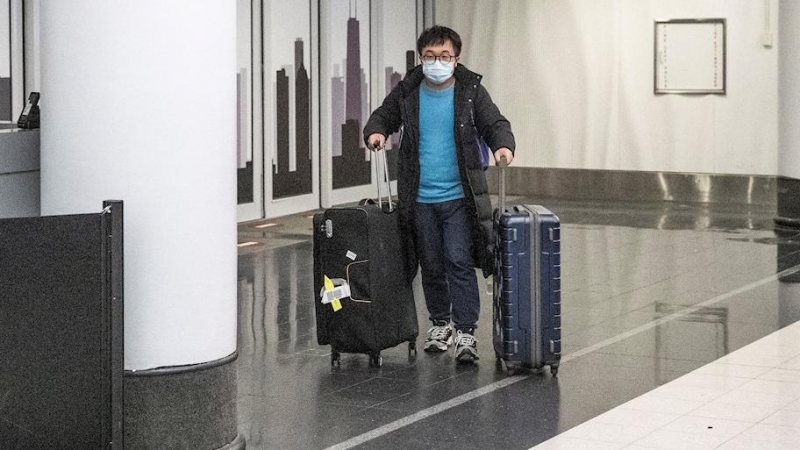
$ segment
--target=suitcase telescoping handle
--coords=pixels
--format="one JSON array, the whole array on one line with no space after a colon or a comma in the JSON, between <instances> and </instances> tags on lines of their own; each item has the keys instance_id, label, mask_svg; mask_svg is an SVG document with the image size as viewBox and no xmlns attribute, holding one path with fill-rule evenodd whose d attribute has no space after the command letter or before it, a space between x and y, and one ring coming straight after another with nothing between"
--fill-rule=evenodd
<instances>
[{"instance_id":1,"label":"suitcase telescoping handle","mask_svg":"<svg viewBox=\"0 0 800 450\"><path fill-rule=\"evenodd\" d=\"M497 164L499 168L499 188L498 192L499 198L498 206L499 214L503 214L505 210L506 181L506 169L508 165L508 161L505 157L501 157Z\"/></svg>"},{"instance_id":2,"label":"suitcase telescoping handle","mask_svg":"<svg viewBox=\"0 0 800 450\"><path fill-rule=\"evenodd\" d=\"M378 197L378 205L383 211L383 204L382 185L385 184L388 196L388 212L392 212L394 208L392 202L391 181L388 166L385 145L384 147L376 148L373 152L373 158L376 176L378 177L377 189ZM383 163L379 163L379 158Z\"/></svg>"}]
</instances>

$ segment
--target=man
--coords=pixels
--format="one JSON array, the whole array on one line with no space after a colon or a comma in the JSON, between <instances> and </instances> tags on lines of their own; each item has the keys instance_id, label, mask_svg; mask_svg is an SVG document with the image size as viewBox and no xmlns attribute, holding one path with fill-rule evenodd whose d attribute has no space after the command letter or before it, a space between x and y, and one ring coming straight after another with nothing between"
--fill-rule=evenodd
<instances>
[{"instance_id":1,"label":"man","mask_svg":"<svg viewBox=\"0 0 800 450\"><path fill-rule=\"evenodd\" d=\"M478 359L477 344L474 335L480 311L479 289L474 267L481 267L485 274L492 273L492 208L475 136L475 130L484 138L498 160L504 156L511 163L515 145L509 122L501 114L480 82L481 77L459 64L462 42L455 30L441 26L432 26L418 37L417 48L422 64L411 70L372 114L364 129L365 142L372 149L384 147L386 137L403 127L398 160L398 205L400 225L406 239L412 278L416 273L416 257L421 267L423 289L432 326L427 334L424 350L431 352L444 352L455 343L455 360L460 363L469 363Z\"/></svg>"}]
</instances>

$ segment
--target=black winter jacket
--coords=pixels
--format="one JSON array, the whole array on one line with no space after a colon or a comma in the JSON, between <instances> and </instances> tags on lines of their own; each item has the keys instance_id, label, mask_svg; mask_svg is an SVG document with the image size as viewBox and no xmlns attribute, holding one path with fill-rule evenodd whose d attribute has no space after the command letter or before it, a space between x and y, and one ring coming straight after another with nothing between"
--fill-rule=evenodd
<instances>
[{"instance_id":1,"label":"black winter jacket","mask_svg":"<svg viewBox=\"0 0 800 450\"><path fill-rule=\"evenodd\" d=\"M485 176L477 149L472 123L493 151L504 146L515 152L515 142L509 122L499 111L487 91L480 83L482 77L459 64L454 71L455 83L454 103L455 111L454 120L457 157L462 184L468 209L473 222L473 258L476 266L482 269L487 277L493 270L492 209ZM417 262L413 234L413 218L420 178L419 157L419 90L424 78L421 66L417 66L391 91L380 107L373 112L364 129L365 144L372 133L379 133L387 137L403 127L401 142L398 157L398 205L400 225L405 239L411 277L416 273Z\"/></svg>"}]
</instances>

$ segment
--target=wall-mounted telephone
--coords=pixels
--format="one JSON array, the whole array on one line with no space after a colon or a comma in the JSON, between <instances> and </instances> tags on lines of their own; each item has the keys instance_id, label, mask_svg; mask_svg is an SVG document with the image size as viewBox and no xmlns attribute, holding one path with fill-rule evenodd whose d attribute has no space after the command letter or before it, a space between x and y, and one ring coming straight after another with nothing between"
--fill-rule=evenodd
<instances>
[{"instance_id":1,"label":"wall-mounted telephone","mask_svg":"<svg viewBox=\"0 0 800 450\"><path fill-rule=\"evenodd\" d=\"M38 104L40 96L40 92L31 92L28 102L20 116L17 123L19 128L28 129L40 128L40 112Z\"/></svg>"}]
</instances>

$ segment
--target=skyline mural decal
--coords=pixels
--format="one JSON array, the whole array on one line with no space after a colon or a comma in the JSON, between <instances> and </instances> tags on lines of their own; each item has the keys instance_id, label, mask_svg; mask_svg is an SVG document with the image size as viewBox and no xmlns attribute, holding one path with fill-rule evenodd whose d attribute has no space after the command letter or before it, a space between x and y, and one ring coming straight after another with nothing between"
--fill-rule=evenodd
<instances>
[{"instance_id":1,"label":"skyline mural decal","mask_svg":"<svg viewBox=\"0 0 800 450\"><path fill-rule=\"evenodd\" d=\"M335 189L371 184L371 162L369 152L363 143L362 130L369 113L369 85L362 65L361 50L360 22L351 12L347 22L346 47L346 57L342 65L346 72L340 77L341 66L335 64L331 82L332 128L332 184Z\"/></svg>"},{"instance_id":2,"label":"skyline mural decal","mask_svg":"<svg viewBox=\"0 0 800 450\"><path fill-rule=\"evenodd\" d=\"M363 143L363 128L371 112L370 103L370 78L363 67L369 65L368 55L362 55L362 44L369 43L368 36L366 42L361 42L361 19L358 15L358 2L348 1L348 15L344 39L345 57L340 64L334 63L332 68L331 87L331 122L332 188L337 189L372 184L371 154ZM402 79L407 71L415 65L415 50L407 50L405 54L406 70L401 72L393 66L384 67L384 96L388 94ZM386 153L391 179L396 180L399 142L401 133L394 133L387 142Z\"/></svg>"},{"instance_id":3,"label":"skyline mural decal","mask_svg":"<svg viewBox=\"0 0 800 450\"><path fill-rule=\"evenodd\" d=\"M311 128L311 80L304 62L304 43L301 37L294 41L294 65L283 66L275 75L275 157L273 161L273 198L277 199L312 193L313 188L312 177Z\"/></svg>"},{"instance_id":4,"label":"skyline mural decal","mask_svg":"<svg viewBox=\"0 0 800 450\"><path fill-rule=\"evenodd\" d=\"M261 37L261 59L263 66L263 118L264 178L264 210L269 211L274 202L292 198L306 196L313 193L313 149L311 96L313 79L312 47L317 44L311 41L312 2L292 2L273 0L262 1L263 33Z\"/></svg>"},{"instance_id":5,"label":"skyline mural decal","mask_svg":"<svg viewBox=\"0 0 800 450\"><path fill-rule=\"evenodd\" d=\"M406 51L406 63L405 72L401 73L395 71L393 66L389 66L385 68L385 95L391 92L403 78L415 65L416 58L414 49ZM387 161L391 180L397 180L397 174L398 154L402 130L390 136L386 144L387 154Z\"/></svg>"},{"instance_id":6,"label":"skyline mural decal","mask_svg":"<svg viewBox=\"0 0 800 450\"><path fill-rule=\"evenodd\" d=\"M268 0L262 3L262 15L267 21L261 41L263 72L262 93L263 105L240 103L242 121L249 126L252 121L249 115L256 107L263 112L263 120L253 126L263 129L263 142L259 142L259 153L263 155L263 186L259 181L253 163L254 141L239 149L239 204L255 201L253 188L263 189L263 208L271 201L313 194L316 170L315 139L321 139L323 154L330 159L325 165L330 172L324 179L331 183L321 189L340 189L373 184L371 153L363 143L363 127L371 112L371 100L382 101L386 94L400 82L409 68L414 66L416 54L412 49L415 42L416 4L390 3L386 0L335 0L322 7L322 17L327 17L327 42L321 91L324 96L312 98L314 89L312 51L317 42L311 42L312 1L307 8L298 8L296 3ZM255 69L247 46L242 45L239 58L242 94L249 99L258 94L259 87L253 84L253 90L248 92ZM401 132L387 140L387 156L391 178L396 180L397 158ZM240 44L250 43L249 0L238 0L241 6ZM323 135L314 137L313 104L322 101ZM250 130L240 128L240 141L251 137ZM378 58L379 69L372 71L371 57ZM382 30L376 35L369 34L371 26Z\"/></svg>"}]
</instances>

